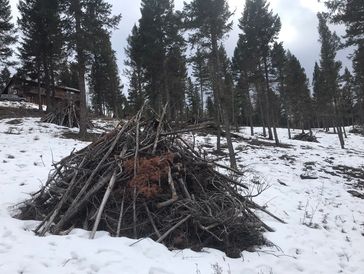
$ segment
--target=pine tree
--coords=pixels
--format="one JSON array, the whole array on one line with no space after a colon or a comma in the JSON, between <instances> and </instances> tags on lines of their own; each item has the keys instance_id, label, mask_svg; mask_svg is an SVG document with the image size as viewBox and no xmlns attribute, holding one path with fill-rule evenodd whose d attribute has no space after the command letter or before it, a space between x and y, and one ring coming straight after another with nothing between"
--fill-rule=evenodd
<instances>
[{"instance_id":1,"label":"pine tree","mask_svg":"<svg viewBox=\"0 0 364 274\"><path fill-rule=\"evenodd\" d=\"M276 129L276 120L274 106L269 103L273 101L274 96L272 92L269 73L271 64L270 59L270 54L272 47L272 43L276 40L281 28L281 23L279 17L272 12L269 8L269 3L265 0L247 0L245 6L242 18L239 21L239 27L243 33L240 36L240 43L251 52L251 62L255 67L255 86L263 106L265 117L268 127L269 131L269 138L272 139L274 133L274 138L277 144L279 144L278 135ZM273 134L271 129L273 126Z\"/></svg>"},{"instance_id":2,"label":"pine tree","mask_svg":"<svg viewBox=\"0 0 364 274\"><path fill-rule=\"evenodd\" d=\"M166 74L167 80L166 78L168 88L169 98L169 105L170 118L175 121L176 121L183 115L185 103L185 96L187 77L186 58L183 52L185 48L179 48L178 46L174 46L168 51L167 56L167 62L166 66L167 70Z\"/></svg>"},{"instance_id":3,"label":"pine tree","mask_svg":"<svg viewBox=\"0 0 364 274\"><path fill-rule=\"evenodd\" d=\"M122 15L112 16L112 5L102 0L65 0L62 2L65 15L66 15L65 31L67 34L69 46L75 52L78 68L78 86L80 90L80 136L85 136L87 132L87 121L88 119L86 97L86 89L85 78L87 65L90 61L91 53L93 48L97 43L100 33L109 33L109 30L116 28L120 21Z\"/></svg>"},{"instance_id":4,"label":"pine tree","mask_svg":"<svg viewBox=\"0 0 364 274\"><path fill-rule=\"evenodd\" d=\"M130 115L134 115L140 110L143 105L145 101L145 96L143 91L144 90L140 88L141 84L140 76L137 73L137 71L133 71L132 75L131 75L129 83L128 98L128 105L129 113Z\"/></svg>"},{"instance_id":5,"label":"pine tree","mask_svg":"<svg viewBox=\"0 0 364 274\"><path fill-rule=\"evenodd\" d=\"M99 115L103 115L107 112L111 113L115 116L119 116L122 105L121 98L120 99L121 90L119 73L116 61L115 51L112 48L109 34L100 32L97 42L95 40L95 45L91 51L92 57L91 63L90 84L91 98L93 107Z\"/></svg>"},{"instance_id":6,"label":"pine tree","mask_svg":"<svg viewBox=\"0 0 364 274\"><path fill-rule=\"evenodd\" d=\"M356 108L360 119L360 123L364 126L364 45L362 48L361 46L355 51L354 55L353 64L354 71L355 89L356 100L357 102Z\"/></svg>"},{"instance_id":7,"label":"pine tree","mask_svg":"<svg viewBox=\"0 0 364 274\"><path fill-rule=\"evenodd\" d=\"M339 113L340 113L338 100L339 94L339 72L341 67L341 63L335 60L337 52L340 47L340 40L336 33L331 32L327 24L327 20L324 15L319 13L318 15L319 23L319 27L318 27L321 45L320 62L320 74L321 80L320 91L322 95L322 105L318 106L324 111L325 116L333 121L333 125L337 130L342 148L344 148L345 143L343 138L342 129L340 125ZM334 116L332 116L331 112L334 112Z\"/></svg>"},{"instance_id":8,"label":"pine tree","mask_svg":"<svg viewBox=\"0 0 364 274\"><path fill-rule=\"evenodd\" d=\"M356 50L354 64L358 69L356 69L355 76L357 84L358 108L360 115L362 124L364 124L364 86L363 82L364 76L364 70L357 67L363 67L364 47L364 1L360 0L327 0L325 2L330 11L329 15L333 23L342 24L346 25L346 33L345 37L346 39L345 46L356 46Z\"/></svg>"},{"instance_id":9,"label":"pine tree","mask_svg":"<svg viewBox=\"0 0 364 274\"><path fill-rule=\"evenodd\" d=\"M185 42L181 34L182 28L182 23L180 13L174 11L174 4L172 0L162 0L158 1L152 0L142 0L141 12L142 16L139 22L139 32L141 44L141 51L142 67L144 71L144 75L145 89L149 104L158 112L162 112L162 108L167 102L167 119L176 119L173 107L175 103L172 97L178 99L177 105L179 106L184 104L179 90L174 91L170 85L178 85L185 81L186 76L183 69L179 70L179 66L184 63L184 58L183 54L185 47ZM173 72L168 69L171 65L172 60L178 59L179 65L173 68Z\"/></svg>"},{"instance_id":10,"label":"pine tree","mask_svg":"<svg viewBox=\"0 0 364 274\"><path fill-rule=\"evenodd\" d=\"M64 55L64 38L61 26L61 9L58 1L37 0L21 0L18 5L20 16L18 20L18 24L22 34L22 40L19 49L19 55L21 62L21 73L36 80L45 84L46 91L47 111L51 110L55 107L53 100L55 93L54 87L56 83L57 69Z\"/></svg>"},{"instance_id":11,"label":"pine tree","mask_svg":"<svg viewBox=\"0 0 364 274\"><path fill-rule=\"evenodd\" d=\"M255 83L256 70L258 61L255 50L255 40L251 39L247 39L247 37L243 35L240 35L237 45L234 51L234 55L232 60L234 73L237 83L237 93L239 93L243 103L242 107L244 110L246 116L248 117L251 130L251 135L254 136L254 126L253 122L254 110L250 94L250 89L254 82ZM264 132L265 132L265 127L264 120L262 120Z\"/></svg>"},{"instance_id":12,"label":"pine tree","mask_svg":"<svg viewBox=\"0 0 364 274\"><path fill-rule=\"evenodd\" d=\"M347 40L346 43L347 46L354 45L363 45L364 39L364 27L363 29L364 21L364 2L361 0L329 0L325 2L330 11L330 15L332 22L337 23L344 24L346 27L346 34L345 36Z\"/></svg>"},{"instance_id":13,"label":"pine tree","mask_svg":"<svg viewBox=\"0 0 364 274\"><path fill-rule=\"evenodd\" d=\"M200 95L200 103L201 105L199 111L199 117L203 119L204 111L204 107L205 95L209 90L211 85L210 82L210 76L208 64L208 55L206 51L200 47L199 47L194 55L190 60L192 64L192 74L198 84L199 88Z\"/></svg>"},{"instance_id":14,"label":"pine tree","mask_svg":"<svg viewBox=\"0 0 364 274\"><path fill-rule=\"evenodd\" d=\"M17 40L13 23L11 22L12 18L11 13L11 7L8 0L0 0L0 66L6 66L12 64L9 60L13 53L13 51L11 47Z\"/></svg>"},{"instance_id":15,"label":"pine tree","mask_svg":"<svg viewBox=\"0 0 364 274\"><path fill-rule=\"evenodd\" d=\"M340 102L342 113L343 125L351 123L354 127L355 122L354 103L355 93L354 95L355 85L355 81L353 76L347 67L344 72L344 73L341 77L341 91Z\"/></svg>"},{"instance_id":16,"label":"pine tree","mask_svg":"<svg viewBox=\"0 0 364 274\"><path fill-rule=\"evenodd\" d=\"M61 63L60 68L60 70L58 76L58 80L57 84L61 86L74 88L78 90L78 78L77 63L73 62L66 59Z\"/></svg>"},{"instance_id":17,"label":"pine tree","mask_svg":"<svg viewBox=\"0 0 364 274\"><path fill-rule=\"evenodd\" d=\"M211 72L213 87L215 104L217 109L217 114L216 121L219 132L220 130L220 117L223 121L228 145L230 159L230 163L233 168L237 167L234 150L232 143L230 129L230 123L227 111L226 110L221 102L223 91L223 81L221 71L222 66L219 53L219 45L224 36L232 29L232 23L229 21L232 14L229 10L228 4L226 0L194 0L189 3L185 3L184 14L185 12L187 28L193 31L190 36L190 41L194 44L199 45L211 50L210 56L211 68L212 68ZM217 149L220 150L220 134L218 134L218 138Z\"/></svg>"},{"instance_id":18,"label":"pine tree","mask_svg":"<svg viewBox=\"0 0 364 274\"><path fill-rule=\"evenodd\" d=\"M139 28L135 24L132 31L127 40L128 44L125 50L127 57L125 64L128 67L125 71L129 79L128 103L129 109L129 113L132 115L136 114L140 109L144 103L146 95L145 92L146 81L145 80L145 71L143 68L143 62L142 57L143 45L141 39Z\"/></svg>"},{"instance_id":19,"label":"pine tree","mask_svg":"<svg viewBox=\"0 0 364 274\"><path fill-rule=\"evenodd\" d=\"M293 111L291 103L289 99L288 93L285 87L286 73L285 68L286 70L287 61L286 52L284 48L282 43L275 42L271 53L272 65L272 69L274 77L274 80L277 84L277 89L280 96L280 101L281 101L280 105L278 109L283 108L283 112L285 117L287 126L289 139L291 139L291 120L290 122L292 111Z\"/></svg>"},{"instance_id":20,"label":"pine tree","mask_svg":"<svg viewBox=\"0 0 364 274\"><path fill-rule=\"evenodd\" d=\"M187 119L192 122L196 123L199 119L200 109L201 104L200 103L200 96L197 88L193 83L190 77L189 79L188 77L186 90L187 108Z\"/></svg>"},{"instance_id":21,"label":"pine tree","mask_svg":"<svg viewBox=\"0 0 364 274\"><path fill-rule=\"evenodd\" d=\"M290 114L292 115L295 122L302 130L303 133L306 127L311 129L310 123L312 110L311 105L310 91L308 87L308 80L306 74L299 61L295 56L288 52L287 54L285 68L284 86L285 94L290 110Z\"/></svg>"},{"instance_id":22,"label":"pine tree","mask_svg":"<svg viewBox=\"0 0 364 274\"><path fill-rule=\"evenodd\" d=\"M11 74L9 70L5 67L5 68L1 70L0 75L0 93L2 92L10 80L11 78Z\"/></svg>"},{"instance_id":23,"label":"pine tree","mask_svg":"<svg viewBox=\"0 0 364 274\"><path fill-rule=\"evenodd\" d=\"M313 102L317 127L324 127L323 120L321 120L322 118L320 106L324 104L325 101L323 96L321 92L322 88L322 84L321 71L318 63L316 61L315 63L312 81L313 93Z\"/></svg>"}]
</instances>

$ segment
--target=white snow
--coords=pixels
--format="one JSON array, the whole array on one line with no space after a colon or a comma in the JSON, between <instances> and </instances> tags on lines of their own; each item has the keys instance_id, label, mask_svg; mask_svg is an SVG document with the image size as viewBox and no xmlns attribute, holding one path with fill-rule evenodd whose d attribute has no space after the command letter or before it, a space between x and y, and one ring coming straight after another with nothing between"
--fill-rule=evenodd
<instances>
[{"instance_id":1,"label":"white snow","mask_svg":"<svg viewBox=\"0 0 364 274\"><path fill-rule=\"evenodd\" d=\"M110 274L118 273L143 274L208 274L219 273L244 274L347 273L364 274L364 200L352 196L347 192L351 187L343 176L336 176L325 172L333 172L332 166L343 165L361 168L364 164L364 137L350 134L347 140L347 149L340 150L337 135L316 131L320 144L288 140L286 130L278 130L283 143L290 144L293 148L253 147L244 142L236 143L235 147L243 150L236 156L247 171L247 178L252 179L256 173L271 187L254 200L258 203L267 206L268 210L285 220L288 224L281 224L265 214L260 214L263 220L277 231L264 234L276 246L259 248L254 252L244 252L241 259L228 259L224 253L209 248L198 254L190 250L171 251L147 238L138 242L132 239L110 237L106 232L98 232L95 240L88 240L89 232L76 229L66 236L55 236L37 237L32 231L39 222L31 221L22 221L12 218L17 204L28 198L30 193L37 191L46 180L53 163L66 156L74 149L82 149L87 143L60 137L65 128L53 125L40 123L38 118L23 118L21 124L15 125L6 124L12 119L0 119L0 274L22 273L41 274L99 273ZM313 167L309 172L320 178L316 180L301 180L300 175L306 172L308 166ZM198 143L215 143L214 136L196 138ZM244 136L248 137L249 129L241 129Z\"/></svg>"}]
</instances>

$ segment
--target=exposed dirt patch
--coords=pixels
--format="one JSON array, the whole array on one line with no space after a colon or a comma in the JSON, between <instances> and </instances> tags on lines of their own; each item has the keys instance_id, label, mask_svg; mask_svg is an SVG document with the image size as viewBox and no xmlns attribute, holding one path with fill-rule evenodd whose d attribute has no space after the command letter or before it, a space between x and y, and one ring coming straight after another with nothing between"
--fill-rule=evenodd
<instances>
[{"instance_id":1,"label":"exposed dirt patch","mask_svg":"<svg viewBox=\"0 0 364 274\"><path fill-rule=\"evenodd\" d=\"M16 108L0 107L0 119L13 118L33 117L40 117L44 114L43 113L38 110L34 109Z\"/></svg>"},{"instance_id":2,"label":"exposed dirt patch","mask_svg":"<svg viewBox=\"0 0 364 274\"><path fill-rule=\"evenodd\" d=\"M93 133L87 133L87 135L83 137L79 137L81 136L77 133L69 131L67 131L60 135L62 136L59 137L66 139L73 139L81 141L89 142L93 142L97 140L101 137L101 134Z\"/></svg>"},{"instance_id":3,"label":"exposed dirt patch","mask_svg":"<svg viewBox=\"0 0 364 274\"><path fill-rule=\"evenodd\" d=\"M293 146L286 144L282 144L282 143L278 145L277 145L274 143L265 141L257 140L253 140L247 143L251 144L249 145L258 146L273 147L288 148L292 148Z\"/></svg>"},{"instance_id":4,"label":"exposed dirt patch","mask_svg":"<svg viewBox=\"0 0 364 274\"><path fill-rule=\"evenodd\" d=\"M23 120L21 119L13 119L15 120L11 120L7 122L6 123L6 124L11 125L18 125L23 123Z\"/></svg>"},{"instance_id":5,"label":"exposed dirt patch","mask_svg":"<svg viewBox=\"0 0 364 274\"><path fill-rule=\"evenodd\" d=\"M342 165L341 165L333 167L336 173L342 176L348 181L347 185L351 186L354 190L349 190L348 192L355 197L359 198L364 199L364 167L356 168L346 166Z\"/></svg>"}]
</instances>

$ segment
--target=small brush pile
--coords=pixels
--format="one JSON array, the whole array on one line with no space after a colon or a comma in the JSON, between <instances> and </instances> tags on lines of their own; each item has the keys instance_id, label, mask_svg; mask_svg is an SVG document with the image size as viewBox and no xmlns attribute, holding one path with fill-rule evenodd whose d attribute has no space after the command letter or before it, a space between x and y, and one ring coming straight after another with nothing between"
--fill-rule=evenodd
<instances>
[{"instance_id":1,"label":"small brush pile","mask_svg":"<svg viewBox=\"0 0 364 274\"><path fill-rule=\"evenodd\" d=\"M293 139L294 140L296 140L308 142L314 142L318 143L318 142L317 138L313 135L309 133L301 133L299 134L294 136Z\"/></svg>"},{"instance_id":2,"label":"small brush pile","mask_svg":"<svg viewBox=\"0 0 364 274\"><path fill-rule=\"evenodd\" d=\"M248 188L243 184L216 170L217 166L243 176L240 172L207 161L176 133L164 129L162 120L144 120L141 110L136 116L82 150L74 153L54 165L55 169L42 189L21 205L19 219L42 221L34 231L42 237L48 233L62 235L74 228L82 228L90 231L90 238L94 238L96 231L103 230L116 237L123 236L134 238L149 237L171 248L191 248L197 251L204 247L216 248L226 252L229 257L239 257L242 250L266 243L262 235L263 231L274 231L255 216L254 209L263 211L280 221L284 222L242 195L240 190Z\"/></svg>"},{"instance_id":3,"label":"small brush pile","mask_svg":"<svg viewBox=\"0 0 364 274\"><path fill-rule=\"evenodd\" d=\"M70 103L62 107L57 107L54 111L50 112L44 116L41 120L41 122L48 123L50 123L70 128L79 128L80 126L80 115L78 107L74 104ZM93 126L91 122L88 123L88 128L93 128Z\"/></svg>"}]
</instances>

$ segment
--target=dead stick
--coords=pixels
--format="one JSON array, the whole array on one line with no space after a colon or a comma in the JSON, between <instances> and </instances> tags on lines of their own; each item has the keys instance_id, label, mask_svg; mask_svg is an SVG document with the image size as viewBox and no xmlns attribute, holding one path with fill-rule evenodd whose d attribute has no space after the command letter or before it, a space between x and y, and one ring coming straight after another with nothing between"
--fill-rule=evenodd
<instances>
[{"instance_id":1,"label":"dead stick","mask_svg":"<svg viewBox=\"0 0 364 274\"><path fill-rule=\"evenodd\" d=\"M166 113L166 108L167 110L168 103L166 103L163 109L162 115L161 115L159 124L157 129L156 136L153 147L152 154L154 155L156 152L158 141L160 134L163 123L163 120Z\"/></svg>"},{"instance_id":2,"label":"dead stick","mask_svg":"<svg viewBox=\"0 0 364 274\"><path fill-rule=\"evenodd\" d=\"M116 180L116 172L115 170L111 178L107 189L105 193L101 204L97 214L96 220L93 227L92 231L90 235L90 239L94 239L96 232L97 229L100 222L103 211L105 206L107 202L114 185Z\"/></svg>"},{"instance_id":3,"label":"dead stick","mask_svg":"<svg viewBox=\"0 0 364 274\"><path fill-rule=\"evenodd\" d=\"M163 241L167 236L180 226L188 220L191 216L192 215L189 215L187 216L176 224L171 228L157 240L157 243L159 243Z\"/></svg>"},{"instance_id":4,"label":"dead stick","mask_svg":"<svg viewBox=\"0 0 364 274\"><path fill-rule=\"evenodd\" d=\"M124 207L125 198L126 188L125 186L123 193L123 197L121 205L121 207L119 216L117 228L117 235L115 236L120 237L120 232L122 219L123 215Z\"/></svg>"},{"instance_id":5,"label":"dead stick","mask_svg":"<svg viewBox=\"0 0 364 274\"><path fill-rule=\"evenodd\" d=\"M144 105L143 105L141 109L138 113L137 117L136 136L136 146L134 158L134 179L137 175L138 163L138 156L140 143L139 145L140 126L140 121L142 113L143 113ZM137 238L136 221L137 223L136 208L136 195L137 197L136 189L136 185L134 185L133 194L133 232L134 238Z\"/></svg>"},{"instance_id":6,"label":"dead stick","mask_svg":"<svg viewBox=\"0 0 364 274\"><path fill-rule=\"evenodd\" d=\"M150 211L146 203L144 201L144 205L146 209L148 215L148 219L149 218L155 232L158 238L162 237L161 236L161 235L153 219Z\"/></svg>"},{"instance_id":7,"label":"dead stick","mask_svg":"<svg viewBox=\"0 0 364 274\"><path fill-rule=\"evenodd\" d=\"M182 178L179 178L178 182L179 182L186 197L187 198L190 200L192 199L190 194L184 181Z\"/></svg>"},{"instance_id":8,"label":"dead stick","mask_svg":"<svg viewBox=\"0 0 364 274\"><path fill-rule=\"evenodd\" d=\"M273 214L267 210L257 204L252 201L247 202L249 203L253 206L252 207L257 209L267 214L278 221L284 224L286 224L286 222Z\"/></svg>"},{"instance_id":9,"label":"dead stick","mask_svg":"<svg viewBox=\"0 0 364 274\"><path fill-rule=\"evenodd\" d=\"M160 208L168 206L172 204L178 200L178 195L177 195L173 180L171 173L171 169L169 166L168 176L168 180L169 184L172 194L172 195L171 199L167 200L168 201L162 202L157 204L157 208Z\"/></svg>"}]
</instances>

